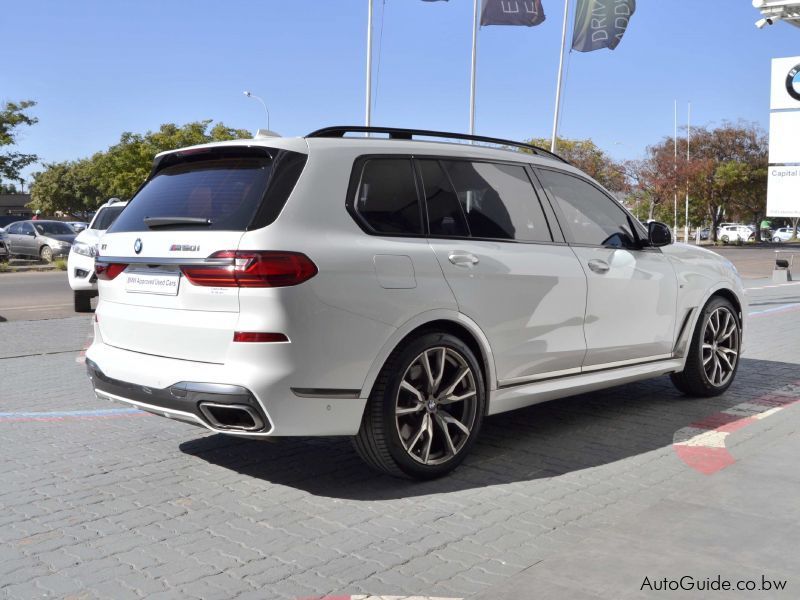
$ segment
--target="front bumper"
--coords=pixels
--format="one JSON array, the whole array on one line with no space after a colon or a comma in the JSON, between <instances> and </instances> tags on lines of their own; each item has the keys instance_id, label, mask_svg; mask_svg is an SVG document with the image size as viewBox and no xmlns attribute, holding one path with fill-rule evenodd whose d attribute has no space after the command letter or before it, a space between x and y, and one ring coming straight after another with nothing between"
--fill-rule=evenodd
<instances>
[{"instance_id":1,"label":"front bumper","mask_svg":"<svg viewBox=\"0 0 800 600\"><path fill-rule=\"evenodd\" d=\"M81 255L71 250L68 257L68 267L67 271L70 288L76 291L97 291L97 283L94 269L95 265L95 258Z\"/></svg>"}]
</instances>

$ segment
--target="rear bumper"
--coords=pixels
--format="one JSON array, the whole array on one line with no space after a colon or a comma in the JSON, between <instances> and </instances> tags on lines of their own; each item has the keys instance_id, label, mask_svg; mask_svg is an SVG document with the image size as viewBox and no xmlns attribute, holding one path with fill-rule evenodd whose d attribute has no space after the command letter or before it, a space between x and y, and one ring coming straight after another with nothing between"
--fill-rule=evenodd
<instances>
[{"instance_id":1,"label":"rear bumper","mask_svg":"<svg viewBox=\"0 0 800 600\"><path fill-rule=\"evenodd\" d=\"M92 360L86 360L86 366L88 375L98 396L113 401L120 401L155 414L226 432L241 431L220 423L208 407L229 407L247 412L253 419L252 427L247 426L250 432L268 434L273 427L250 391L240 386L219 384L188 382L179 382L167 388L157 389L109 378Z\"/></svg>"},{"instance_id":2,"label":"rear bumper","mask_svg":"<svg viewBox=\"0 0 800 600\"><path fill-rule=\"evenodd\" d=\"M213 364L167 358L119 349L102 342L96 332L95 341L87 352L87 370L98 398L127 404L155 414L205 427L215 432L248 437L289 436L322 436L355 435L358 431L366 401L357 394L347 395L338 390L310 390L290 387L291 374L275 363L243 364L239 363ZM201 405L207 403L229 406L248 407L263 420L263 427L246 431L229 429L214 423Z\"/></svg>"}]
</instances>

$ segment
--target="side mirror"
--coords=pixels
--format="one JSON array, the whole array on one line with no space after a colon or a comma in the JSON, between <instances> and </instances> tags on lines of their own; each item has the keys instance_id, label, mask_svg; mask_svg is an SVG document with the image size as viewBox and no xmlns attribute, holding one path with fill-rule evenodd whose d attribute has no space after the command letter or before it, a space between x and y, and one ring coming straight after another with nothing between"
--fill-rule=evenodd
<instances>
[{"instance_id":1,"label":"side mirror","mask_svg":"<svg viewBox=\"0 0 800 600\"><path fill-rule=\"evenodd\" d=\"M663 223L653 221L648 224L648 241L651 246L657 247L669 245L673 242L671 231L667 225Z\"/></svg>"}]
</instances>

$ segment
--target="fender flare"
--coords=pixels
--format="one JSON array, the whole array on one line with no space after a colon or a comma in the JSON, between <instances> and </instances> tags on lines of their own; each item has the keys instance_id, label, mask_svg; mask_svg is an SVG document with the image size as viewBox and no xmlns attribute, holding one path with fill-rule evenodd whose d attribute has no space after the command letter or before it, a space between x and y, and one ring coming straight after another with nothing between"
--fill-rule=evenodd
<instances>
[{"instance_id":1,"label":"fender flare","mask_svg":"<svg viewBox=\"0 0 800 600\"><path fill-rule=\"evenodd\" d=\"M495 390L497 381L494 357L488 339L482 330L472 319L457 311L449 309L433 309L419 314L405 322L397 329L393 333L380 349L368 371L361 390L361 398L368 398L379 373L389 356L405 337L415 330L431 322L444 320L453 322L467 329L477 341L483 354L487 380L490 393Z\"/></svg>"}]
</instances>

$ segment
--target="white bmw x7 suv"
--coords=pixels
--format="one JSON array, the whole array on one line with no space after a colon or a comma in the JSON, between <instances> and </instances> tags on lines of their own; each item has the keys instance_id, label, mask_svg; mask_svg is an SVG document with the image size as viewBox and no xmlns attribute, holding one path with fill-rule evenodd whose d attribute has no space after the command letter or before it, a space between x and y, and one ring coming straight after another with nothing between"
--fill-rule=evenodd
<instances>
[{"instance_id":1,"label":"white bmw x7 suv","mask_svg":"<svg viewBox=\"0 0 800 600\"><path fill-rule=\"evenodd\" d=\"M681 392L707 397L723 393L734 380L739 361L746 303L740 279L731 262L708 250L673 243L667 226L659 223L641 224L605 190L579 170L544 150L505 140L418 130L371 128L363 138L364 127L330 127L301 138L257 138L192 147L157 155L150 177L102 239L96 265L100 298L87 368L98 397L128 403L143 410L236 436L352 436L357 450L370 465L394 475L418 478L439 477L456 467L474 444L486 416L566 396L667 374ZM497 149L473 144L420 141L418 137L488 142L522 150Z\"/></svg>"}]
</instances>

